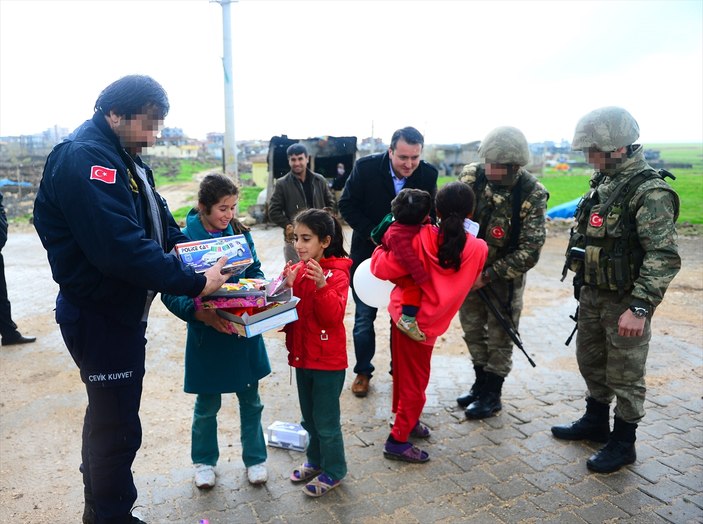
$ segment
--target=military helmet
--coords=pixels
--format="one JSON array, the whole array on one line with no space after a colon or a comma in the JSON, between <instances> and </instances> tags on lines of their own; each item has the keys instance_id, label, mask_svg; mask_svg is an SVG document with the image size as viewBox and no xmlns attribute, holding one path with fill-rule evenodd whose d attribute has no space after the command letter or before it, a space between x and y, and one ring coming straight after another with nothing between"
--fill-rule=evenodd
<instances>
[{"instance_id":1,"label":"military helmet","mask_svg":"<svg viewBox=\"0 0 703 524\"><path fill-rule=\"evenodd\" d=\"M580 119L576 127L572 144L572 150L581 150L592 148L606 152L612 152L622 147L632 145L639 137L639 127L636 121L628 111L619 107L610 106L597 109L587 114Z\"/></svg>"},{"instance_id":2,"label":"military helmet","mask_svg":"<svg viewBox=\"0 0 703 524\"><path fill-rule=\"evenodd\" d=\"M478 155L485 163L506 164L515 164L520 166L524 166L528 164L530 159L529 147L526 139L523 133L517 128L506 126L496 128L489 132L480 145L478 151Z\"/></svg>"}]
</instances>

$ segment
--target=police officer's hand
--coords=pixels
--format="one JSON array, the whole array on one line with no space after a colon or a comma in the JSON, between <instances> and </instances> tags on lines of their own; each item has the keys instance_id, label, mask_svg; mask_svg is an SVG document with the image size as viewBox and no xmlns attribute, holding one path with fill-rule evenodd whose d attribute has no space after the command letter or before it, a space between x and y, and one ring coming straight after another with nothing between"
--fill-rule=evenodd
<instances>
[{"instance_id":1,"label":"police officer's hand","mask_svg":"<svg viewBox=\"0 0 703 524\"><path fill-rule=\"evenodd\" d=\"M233 333L229 330L228 321L217 314L215 309L207 309L196 311L194 315L196 319L219 332L226 334L231 334Z\"/></svg>"},{"instance_id":2,"label":"police officer's hand","mask_svg":"<svg viewBox=\"0 0 703 524\"><path fill-rule=\"evenodd\" d=\"M219 259L217 263L204 272L204 275L207 279L206 284L199 296L209 295L221 287L228 279L230 275L221 273L222 269L228 260L228 256L224 256Z\"/></svg>"},{"instance_id":3,"label":"police officer's hand","mask_svg":"<svg viewBox=\"0 0 703 524\"><path fill-rule=\"evenodd\" d=\"M626 309L624 313L619 317L618 328L618 335L625 337L637 337L643 335L646 318L636 318L630 309Z\"/></svg>"}]
</instances>

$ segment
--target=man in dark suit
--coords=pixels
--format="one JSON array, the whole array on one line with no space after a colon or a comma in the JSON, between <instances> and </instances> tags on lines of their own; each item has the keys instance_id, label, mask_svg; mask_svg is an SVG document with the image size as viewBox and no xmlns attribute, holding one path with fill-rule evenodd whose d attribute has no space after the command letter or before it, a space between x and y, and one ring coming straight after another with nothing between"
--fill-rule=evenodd
<instances>
[{"instance_id":1,"label":"man in dark suit","mask_svg":"<svg viewBox=\"0 0 703 524\"><path fill-rule=\"evenodd\" d=\"M394 132L388 152L367 156L356 161L339 201L339 209L344 219L353 229L351 248L352 275L360 263L369 258L376 247L370 237L371 232L391 210L391 202L402 188L414 188L429 191L433 203L437 188L437 169L420 158L424 144L424 136L414 127L405 127ZM365 397L368 393L370 380L375 369L372 362L375 351L375 337L374 322L378 310L363 303L353 291L355 306L355 319L353 334L356 362L354 371L357 375L352 385L352 392L358 397ZM434 205L431 215L434 219Z\"/></svg>"}]
</instances>

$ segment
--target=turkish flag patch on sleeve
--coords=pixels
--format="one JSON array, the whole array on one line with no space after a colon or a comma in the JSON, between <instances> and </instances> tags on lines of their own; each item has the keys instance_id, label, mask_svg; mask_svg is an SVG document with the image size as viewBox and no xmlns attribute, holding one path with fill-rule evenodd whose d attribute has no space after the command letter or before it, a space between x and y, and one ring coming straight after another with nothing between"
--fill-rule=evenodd
<instances>
[{"instance_id":1,"label":"turkish flag patch on sleeve","mask_svg":"<svg viewBox=\"0 0 703 524\"><path fill-rule=\"evenodd\" d=\"M98 180L110 184L114 184L116 180L116 170L97 165L93 165L91 168L90 180Z\"/></svg>"}]
</instances>

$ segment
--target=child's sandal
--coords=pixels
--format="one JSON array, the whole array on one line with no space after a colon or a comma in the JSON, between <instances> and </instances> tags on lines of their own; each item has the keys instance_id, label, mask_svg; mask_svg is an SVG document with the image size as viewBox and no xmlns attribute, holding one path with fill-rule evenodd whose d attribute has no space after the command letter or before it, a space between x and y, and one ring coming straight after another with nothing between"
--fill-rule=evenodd
<instances>
[{"instance_id":1,"label":"child's sandal","mask_svg":"<svg viewBox=\"0 0 703 524\"><path fill-rule=\"evenodd\" d=\"M319 475L322 470L314 464L304 463L292 472L289 478L293 482L301 482L306 481Z\"/></svg>"},{"instance_id":2,"label":"child's sandal","mask_svg":"<svg viewBox=\"0 0 703 524\"><path fill-rule=\"evenodd\" d=\"M306 495L313 497L320 497L341 484L341 480L335 480L323 473L318 476L304 486L303 489Z\"/></svg>"}]
</instances>

